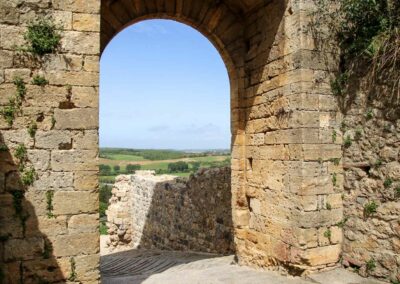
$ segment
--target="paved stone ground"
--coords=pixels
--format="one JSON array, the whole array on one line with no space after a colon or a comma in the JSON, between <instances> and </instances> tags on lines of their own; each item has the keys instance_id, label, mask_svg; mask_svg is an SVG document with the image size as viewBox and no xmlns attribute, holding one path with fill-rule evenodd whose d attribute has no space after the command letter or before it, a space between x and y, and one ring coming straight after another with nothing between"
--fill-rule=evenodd
<instances>
[{"instance_id":1,"label":"paved stone ground","mask_svg":"<svg viewBox=\"0 0 400 284\"><path fill-rule=\"evenodd\" d=\"M240 267L234 263L234 256L219 256L207 254L166 251L146 250L131 250L129 251L116 253L102 256L101 265L102 279L103 284L206 284L305 284L309 283L350 284L375 284L380 282L378 282L362 278L354 274L342 269L314 275L306 279L282 276L277 273L268 271L260 271L245 267Z\"/></svg>"}]
</instances>

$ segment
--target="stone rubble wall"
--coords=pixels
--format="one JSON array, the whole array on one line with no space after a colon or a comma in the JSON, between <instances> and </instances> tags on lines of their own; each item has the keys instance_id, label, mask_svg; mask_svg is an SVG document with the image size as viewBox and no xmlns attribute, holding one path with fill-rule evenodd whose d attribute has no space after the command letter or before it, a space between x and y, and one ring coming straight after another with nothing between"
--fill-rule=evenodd
<instances>
[{"instance_id":1,"label":"stone rubble wall","mask_svg":"<svg viewBox=\"0 0 400 284\"><path fill-rule=\"evenodd\" d=\"M345 266L359 268L360 274L364 276L372 275L387 281L392 280L400 281L400 150L400 106L390 100L391 89L378 88L371 94L368 85L370 78L360 72L358 79L349 81L351 86L360 86L355 94L349 94L352 98L349 110L345 112L342 129L344 137L349 137L352 145L344 149L343 155L344 173L344 204L346 221L344 228L343 262ZM373 202L377 203L376 213L367 214L366 209ZM366 268L368 263L373 263L376 268L370 269Z\"/></svg>"},{"instance_id":2,"label":"stone rubble wall","mask_svg":"<svg viewBox=\"0 0 400 284\"><path fill-rule=\"evenodd\" d=\"M17 75L25 82L27 92L22 104L22 109L11 126L0 116L0 204L0 283L66 283L68 278L73 283L99 283L98 174L97 158L98 152L98 100L100 12L100 1L94 0L77 1L49 0L22 1L18 0L0 0L0 110L9 103L9 98L15 95L16 87L12 82ZM18 51L19 47L25 45L24 35L30 22L44 16L51 17L61 30L61 44L57 53L44 56L39 62L24 52ZM14 152L21 143L27 148L28 166L35 169L38 179L30 186L23 186ZM50 82L44 86L32 85L32 78L39 73ZM33 139L28 133L28 127L33 121L37 124L38 129ZM22 209L18 206L17 192L25 192L21 201ZM52 208L52 216L48 216L48 202ZM49 192L53 194L52 202L48 201Z\"/></svg>"},{"instance_id":3,"label":"stone rubble wall","mask_svg":"<svg viewBox=\"0 0 400 284\"><path fill-rule=\"evenodd\" d=\"M113 188L107 215L110 238L109 245L113 248L120 249L125 247L134 248L154 248L171 250L208 252L212 253L227 254L233 253L233 248L230 175L230 167L210 169L201 169L187 180L168 175L155 176L152 171L138 171L133 175L126 175L118 176Z\"/></svg>"}]
</instances>

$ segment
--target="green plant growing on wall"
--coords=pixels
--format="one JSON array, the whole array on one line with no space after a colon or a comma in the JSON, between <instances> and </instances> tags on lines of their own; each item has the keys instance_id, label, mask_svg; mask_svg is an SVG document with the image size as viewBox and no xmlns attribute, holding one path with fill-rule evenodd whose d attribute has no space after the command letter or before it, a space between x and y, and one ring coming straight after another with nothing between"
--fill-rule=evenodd
<instances>
[{"instance_id":1,"label":"green plant growing on wall","mask_svg":"<svg viewBox=\"0 0 400 284\"><path fill-rule=\"evenodd\" d=\"M365 115L365 116L367 120L371 120L373 117L373 110L372 109L368 109Z\"/></svg>"},{"instance_id":2,"label":"green plant growing on wall","mask_svg":"<svg viewBox=\"0 0 400 284\"><path fill-rule=\"evenodd\" d=\"M28 134L29 134L31 138L35 138L35 137L38 127L36 123L37 122L32 121L28 127Z\"/></svg>"},{"instance_id":3,"label":"green plant growing on wall","mask_svg":"<svg viewBox=\"0 0 400 284\"><path fill-rule=\"evenodd\" d=\"M332 210L332 205L331 204L327 202L326 205L326 209L328 210Z\"/></svg>"},{"instance_id":4,"label":"green plant growing on wall","mask_svg":"<svg viewBox=\"0 0 400 284\"><path fill-rule=\"evenodd\" d=\"M51 126L52 124L51 129L54 129L56 122L56 118L55 120L54 114L51 118Z\"/></svg>"},{"instance_id":5,"label":"green plant growing on wall","mask_svg":"<svg viewBox=\"0 0 400 284\"><path fill-rule=\"evenodd\" d=\"M42 56L46 54L54 53L60 45L61 37L60 33L57 31L58 27L53 23L52 19L40 18L35 21L31 22L28 26L27 31L24 35L24 38L28 46L24 48L27 51L39 56Z\"/></svg>"},{"instance_id":6,"label":"green plant growing on wall","mask_svg":"<svg viewBox=\"0 0 400 284\"><path fill-rule=\"evenodd\" d=\"M386 178L383 184L385 188L389 188L393 183L393 180L390 178Z\"/></svg>"},{"instance_id":7,"label":"green plant growing on wall","mask_svg":"<svg viewBox=\"0 0 400 284\"><path fill-rule=\"evenodd\" d=\"M332 183L335 188L337 184L337 175L338 174L334 173L332 175Z\"/></svg>"},{"instance_id":8,"label":"green plant growing on wall","mask_svg":"<svg viewBox=\"0 0 400 284\"><path fill-rule=\"evenodd\" d=\"M335 143L337 139L337 133L334 129L332 132L332 142Z\"/></svg>"},{"instance_id":9,"label":"green plant growing on wall","mask_svg":"<svg viewBox=\"0 0 400 284\"><path fill-rule=\"evenodd\" d=\"M361 139L362 135L362 131L361 129L357 129L355 132L354 140L355 139L357 141L359 141Z\"/></svg>"},{"instance_id":10,"label":"green plant growing on wall","mask_svg":"<svg viewBox=\"0 0 400 284\"><path fill-rule=\"evenodd\" d=\"M342 220L335 225L339 227L339 228L343 228L346 223L347 223L348 219L348 217L344 217L343 220Z\"/></svg>"},{"instance_id":11,"label":"green plant growing on wall","mask_svg":"<svg viewBox=\"0 0 400 284\"><path fill-rule=\"evenodd\" d=\"M333 158L329 160L336 166L338 166L340 164L340 160L342 159L339 158Z\"/></svg>"},{"instance_id":12,"label":"green plant growing on wall","mask_svg":"<svg viewBox=\"0 0 400 284\"><path fill-rule=\"evenodd\" d=\"M40 86L44 86L48 84L50 82L44 77L39 75L35 75L32 80L32 84L35 85Z\"/></svg>"},{"instance_id":13,"label":"green plant growing on wall","mask_svg":"<svg viewBox=\"0 0 400 284\"><path fill-rule=\"evenodd\" d=\"M374 259L372 258L366 262L366 270L369 271L373 271L376 267L376 263Z\"/></svg>"},{"instance_id":14,"label":"green plant growing on wall","mask_svg":"<svg viewBox=\"0 0 400 284\"><path fill-rule=\"evenodd\" d=\"M330 229L327 229L324 233L324 237L330 240L331 238L332 233Z\"/></svg>"},{"instance_id":15,"label":"green plant growing on wall","mask_svg":"<svg viewBox=\"0 0 400 284\"><path fill-rule=\"evenodd\" d=\"M352 140L350 136L351 135L347 135L344 141L344 146L345 148L349 148L352 144Z\"/></svg>"},{"instance_id":16,"label":"green plant growing on wall","mask_svg":"<svg viewBox=\"0 0 400 284\"><path fill-rule=\"evenodd\" d=\"M3 107L0 111L0 113L6 121L10 127L11 126L12 126L14 122L17 112L21 110L22 102L26 94L26 89L24 81L19 77L15 77L13 81L13 82L16 87L16 95L12 97L9 98L8 103L7 105Z\"/></svg>"},{"instance_id":17,"label":"green plant growing on wall","mask_svg":"<svg viewBox=\"0 0 400 284\"><path fill-rule=\"evenodd\" d=\"M18 108L14 98L10 98L8 104L1 109L0 113L6 121L10 127L11 125L12 127Z\"/></svg>"},{"instance_id":18,"label":"green plant growing on wall","mask_svg":"<svg viewBox=\"0 0 400 284\"><path fill-rule=\"evenodd\" d=\"M24 144L19 144L16 149L14 155L17 160L18 158L19 164L24 164L26 162L27 158L27 150Z\"/></svg>"},{"instance_id":19,"label":"green plant growing on wall","mask_svg":"<svg viewBox=\"0 0 400 284\"><path fill-rule=\"evenodd\" d=\"M19 103L22 103L22 100L25 98L26 94L26 87L24 82L22 78L17 76L17 77L14 78L13 83L16 86L17 90L16 97Z\"/></svg>"},{"instance_id":20,"label":"green plant growing on wall","mask_svg":"<svg viewBox=\"0 0 400 284\"><path fill-rule=\"evenodd\" d=\"M400 186L399 186L394 189L395 193L395 198L400 198Z\"/></svg>"},{"instance_id":21,"label":"green plant growing on wall","mask_svg":"<svg viewBox=\"0 0 400 284\"><path fill-rule=\"evenodd\" d=\"M44 259L48 259L50 258L53 251L53 249L52 245L49 241L45 240L44 244L43 257Z\"/></svg>"},{"instance_id":22,"label":"green plant growing on wall","mask_svg":"<svg viewBox=\"0 0 400 284\"><path fill-rule=\"evenodd\" d=\"M28 186L32 185L37 178L37 176L36 172L34 168L30 168L24 171L22 176L21 179L23 185Z\"/></svg>"},{"instance_id":23,"label":"green plant growing on wall","mask_svg":"<svg viewBox=\"0 0 400 284\"><path fill-rule=\"evenodd\" d=\"M54 206L53 208L53 203L54 191L47 191L46 194L46 203L47 217L50 218L55 218L54 213L53 215Z\"/></svg>"},{"instance_id":24,"label":"green plant growing on wall","mask_svg":"<svg viewBox=\"0 0 400 284\"><path fill-rule=\"evenodd\" d=\"M13 198L13 205L15 212L16 217L20 220L20 222L22 229L23 236L25 237L26 229L26 222L29 217L30 216L26 213L24 211L22 202L24 198L24 192L19 190L14 190L16 191L9 192L12 194Z\"/></svg>"},{"instance_id":25,"label":"green plant growing on wall","mask_svg":"<svg viewBox=\"0 0 400 284\"><path fill-rule=\"evenodd\" d=\"M0 152L4 152L8 151L8 149L7 145L3 144L1 144L0 147Z\"/></svg>"},{"instance_id":26,"label":"green plant growing on wall","mask_svg":"<svg viewBox=\"0 0 400 284\"><path fill-rule=\"evenodd\" d=\"M71 271L69 276L68 279L70 281L75 281L77 277L76 268L76 263L74 258L72 257L70 260Z\"/></svg>"},{"instance_id":27,"label":"green plant growing on wall","mask_svg":"<svg viewBox=\"0 0 400 284\"><path fill-rule=\"evenodd\" d=\"M388 90L392 89L392 97L398 97L400 90L399 60L400 56L399 48L400 44L400 2L396 0L340 0L334 2L330 0L314 0L317 7L316 11L311 14L313 20L311 26L312 30L315 34L315 38L322 39L331 39L336 40L339 44L341 57L340 58L339 71L335 80L332 81L331 86L333 94L342 97L345 95L351 95L347 91L349 84L347 79L357 74L359 63L364 63L367 68L364 68L370 79L368 83L372 86L377 82L384 78ZM325 40L319 43L321 49L327 45ZM368 115L367 119L371 119L373 117ZM329 25L329 29L324 28ZM327 25L320 25L324 23Z\"/></svg>"},{"instance_id":28,"label":"green plant growing on wall","mask_svg":"<svg viewBox=\"0 0 400 284\"><path fill-rule=\"evenodd\" d=\"M381 159L377 159L374 165L377 169L378 168L381 166L382 166L383 162Z\"/></svg>"},{"instance_id":29,"label":"green plant growing on wall","mask_svg":"<svg viewBox=\"0 0 400 284\"><path fill-rule=\"evenodd\" d=\"M373 214L377 212L378 205L377 205L375 201L373 201L366 203L364 206L364 213L365 217L369 217Z\"/></svg>"}]
</instances>

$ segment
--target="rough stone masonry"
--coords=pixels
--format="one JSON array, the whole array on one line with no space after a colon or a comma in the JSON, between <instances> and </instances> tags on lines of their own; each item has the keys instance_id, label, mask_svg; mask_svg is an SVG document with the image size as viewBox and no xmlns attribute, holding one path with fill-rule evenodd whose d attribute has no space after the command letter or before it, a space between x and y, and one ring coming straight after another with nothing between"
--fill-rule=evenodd
<instances>
[{"instance_id":1,"label":"rough stone masonry","mask_svg":"<svg viewBox=\"0 0 400 284\"><path fill-rule=\"evenodd\" d=\"M341 125L343 116L330 87L330 76L338 69L334 51L322 51L316 43L325 38L316 38L310 30L310 14L316 9L311 0L228 0L221 1L166 0L0 0L0 108L6 107L17 90L12 80L18 75L26 85L26 95L12 127L0 116L0 277L7 283L73 282L80 283L99 283L98 183L98 99L99 57L109 41L126 26L147 19L164 18L176 20L193 27L205 35L215 46L226 64L231 84L232 150L231 180L233 237L239 264L260 267L280 266L296 274L339 266L343 251L348 263L362 267L373 258L378 269L374 275L388 280L390 276L400 280L399 268L398 228L399 202L393 196L376 194L376 186L382 191L386 179L392 178L391 191L398 182L395 169L398 165L398 117L381 124L380 113L385 113L383 106L374 107L375 119L364 131L380 143L368 144L368 135L353 146L361 155L344 152ZM19 47L24 44L24 34L29 21L45 15L51 16L59 26L62 41L58 52L47 56L44 64L38 65L28 56L21 56ZM17 153L22 143L26 149L24 163L38 175L33 185L21 186L27 177L19 174ZM343 168L345 159L364 163L379 152L384 167L369 174L359 165ZM367 219L361 218L366 202L378 202L377 214ZM47 86L33 86L32 79L38 73L48 80ZM349 222L343 227L343 183L346 190L344 196ZM360 127L356 114L350 121L345 135L351 134L351 127ZM27 132L33 121L38 125L36 135L33 139ZM380 124L392 134L376 131ZM342 226L345 231L345 243L342 247ZM364 113L356 104L354 113Z\"/></svg>"},{"instance_id":2,"label":"rough stone masonry","mask_svg":"<svg viewBox=\"0 0 400 284\"><path fill-rule=\"evenodd\" d=\"M151 248L186 251L209 252L223 254L230 254L234 252L231 201L230 174L230 168L202 169L187 180L168 175L155 176L153 171L138 171L133 175L127 175L118 176L112 190L112 195L107 213L108 225L110 238L109 245L113 248L120 248L125 246L129 248Z\"/></svg>"}]
</instances>

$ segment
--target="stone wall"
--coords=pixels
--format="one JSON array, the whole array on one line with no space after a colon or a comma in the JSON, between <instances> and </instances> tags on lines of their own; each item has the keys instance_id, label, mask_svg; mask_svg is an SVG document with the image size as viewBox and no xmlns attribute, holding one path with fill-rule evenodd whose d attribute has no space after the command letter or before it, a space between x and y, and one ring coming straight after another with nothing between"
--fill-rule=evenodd
<instances>
[{"instance_id":1,"label":"stone wall","mask_svg":"<svg viewBox=\"0 0 400 284\"><path fill-rule=\"evenodd\" d=\"M345 182L344 184L345 192L343 196L345 208L344 240L343 253L344 265L359 269L360 273L365 276L371 275L386 280L400 281L400 151L400 107L397 99L392 97L392 89L378 82L371 86L371 77L364 72L369 68L361 67L351 79L348 94L341 105L344 113L342 129L345 140L349 141L344 148L343 158ZM374 202L377 206L376 211L372 209Z\"/></svg>"},{"instance_id":2,"label":"stone wall","mask_svg":"<svg viewBox=\"0 0 400 284\"><path fill-rule=\"evenodd\" d=\"M4 118L0 117L0 283L65 283L68 278L71 282L88 283L98 283L99 275L98 268L99 256L98 209L97 175L98 171L96 159L98 151L98 80L100 3L96 0L80 1L40 0L34 1L0 0L0 109L9 104L9 99L17 93L17 87L12 81L19 76L26 85L26 95L22 102L21 111L17 113L13 124L9 125ZM45 16L51 16L60 29L61 43L57 52L38 58L27 52L21 52L18 48L26 44L23 36L30 21ZM16 156L17 149L23 145L27 151L24 172ZM49 81L45 86L32 85L32 78L39 73ZM23 184L27 169L35 169L34 184ZM32 137L28 132L29 125L37 124L37 132Z\"/></svg>"},{"instance_id":3,"label":"stone wall","mask_svg":"<svg viewBox=\"0 0 400 284\"><path fill-rule=\"evenodd\" d=\"M224 254L233 253L233 247L231 203L230 168L217 168L215 169L202 169L187 180L167 175L155 176L153 172L139 171L132 175L124 175L117 177L112 192L112 196L107 213L110 238L109 245L113 248L120 248L126 246L132 248L153 248L175 250L209 252Z\"/></svg>"},{"instance_id":4,"label":"stone wall","mask_svg":"<svg viewBox=\"0 0 400 284\"><path fill-rule=\"evenodd\" d=\"M310 22L310 14L314 8L311 1L307 0L293 1L272 1L249 14L246 20L245 36L249 47L245 56L245 126L246 171L240 175L232 175L233 185L239 180L245 180L245 186L233 193L234 202L233 209L236 245L240 264L266 267L280 266L295 274L337 266L340 258L342 237L341 228L335 225L342 220L343 213L341 195L342 191L341 164L336 165L333 161L341 158L341 135L332 140L332 133L339 133L339 119L335 99L330 89L328 65L336 65L332 54L322 52L314 43L314 36L308 29ZM232 157L237 158L239 153L234 148ZM334 184L331 178L337 175L337 179Z\"/></svg>"}]
</instances>

